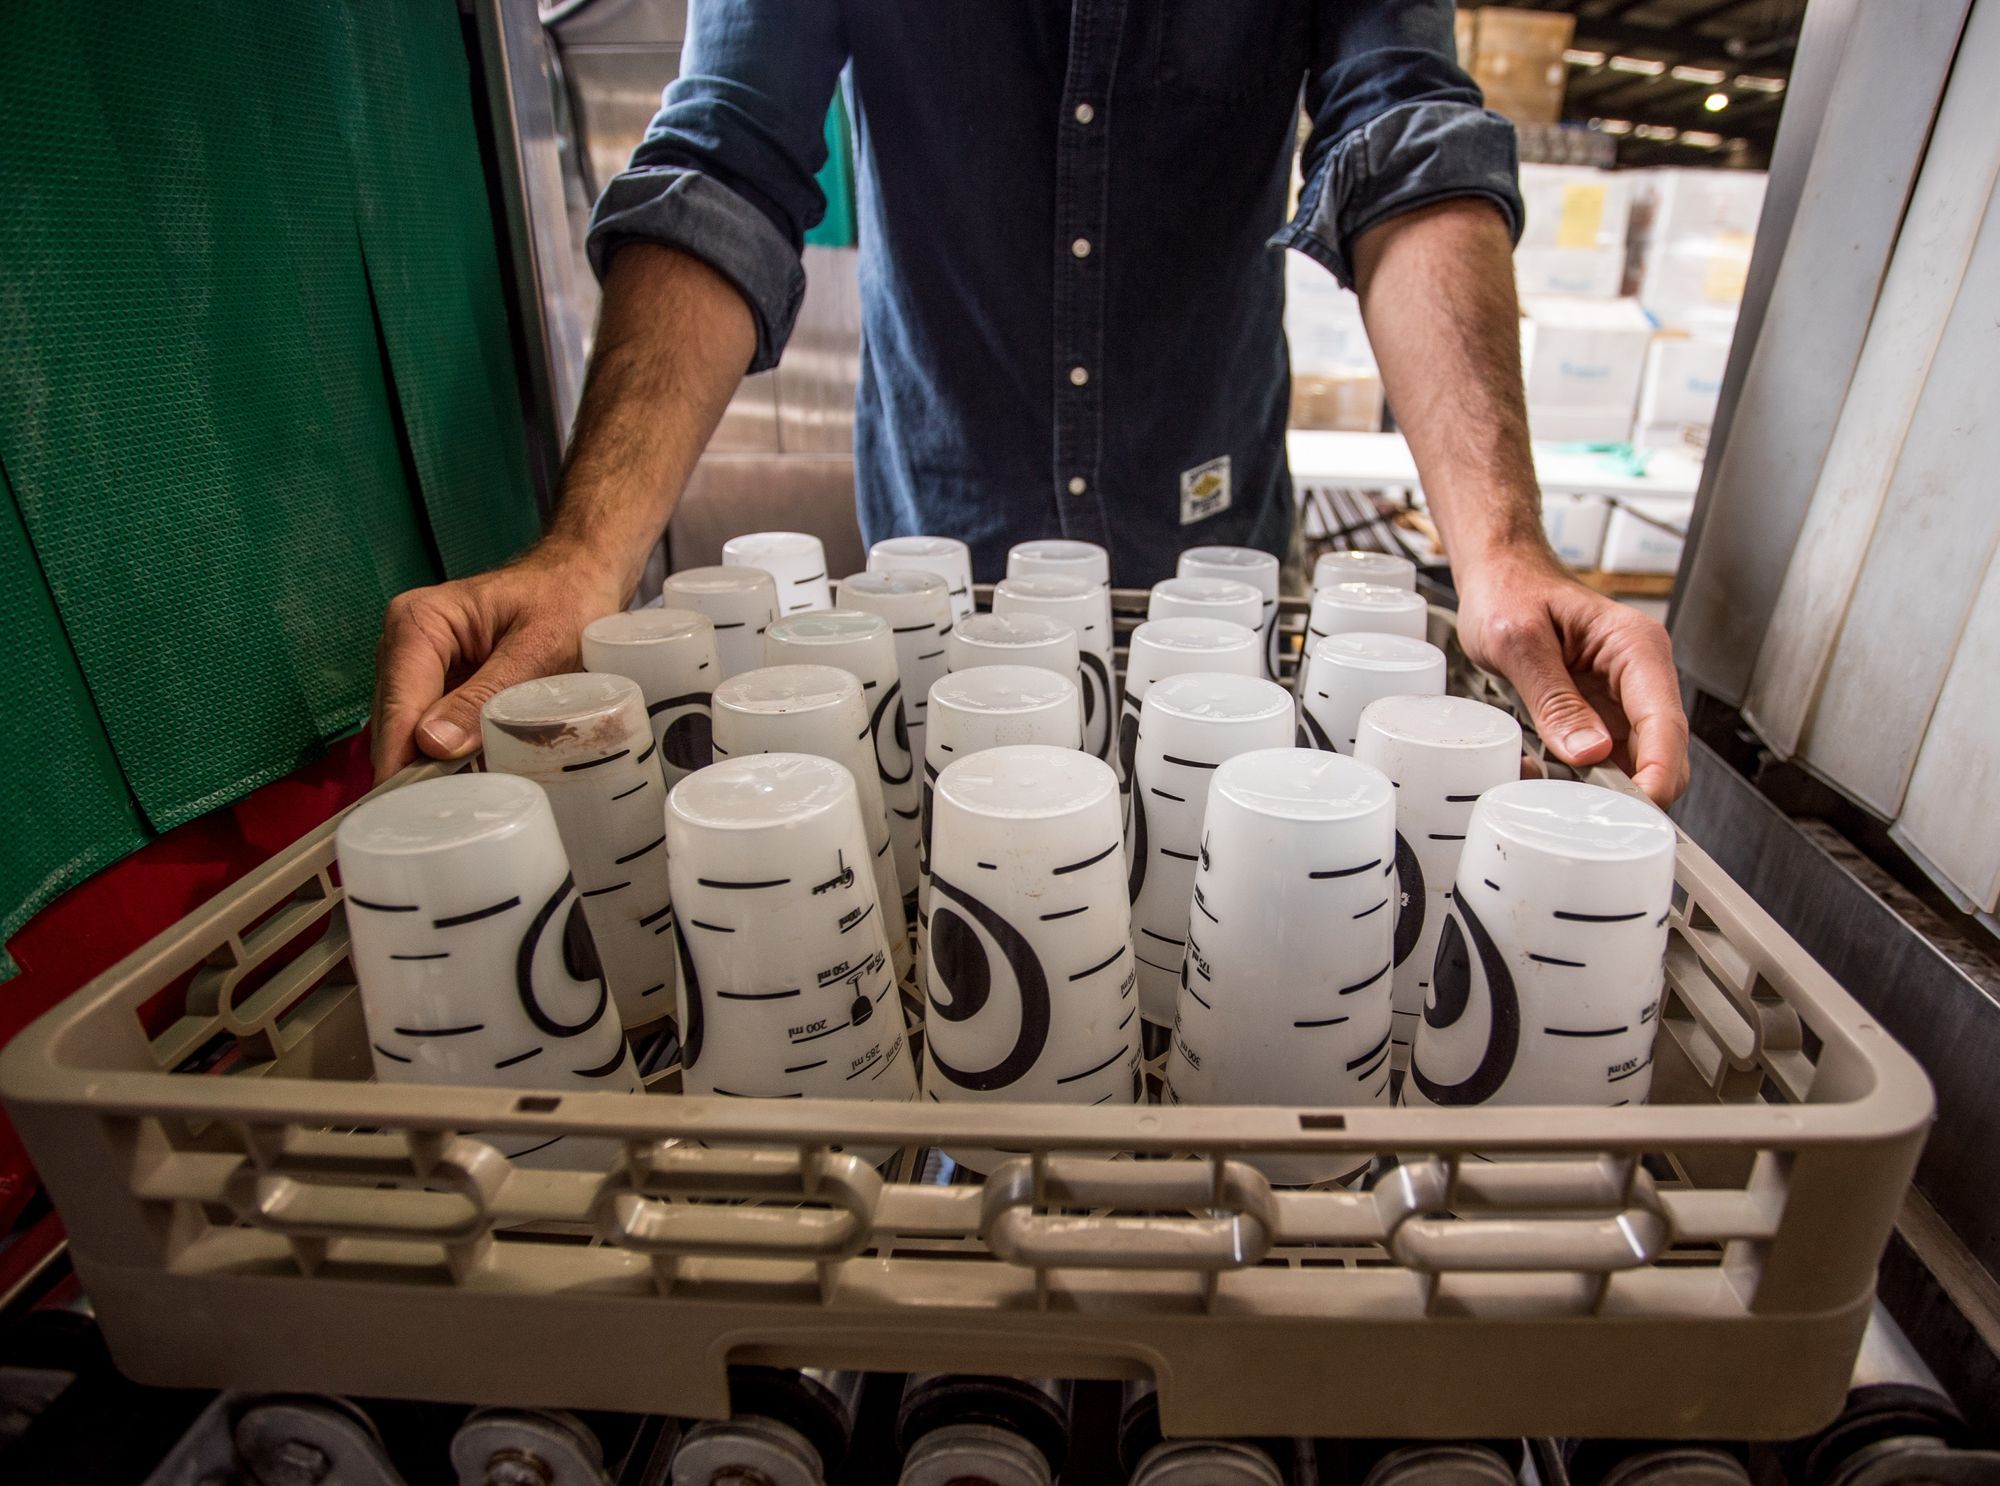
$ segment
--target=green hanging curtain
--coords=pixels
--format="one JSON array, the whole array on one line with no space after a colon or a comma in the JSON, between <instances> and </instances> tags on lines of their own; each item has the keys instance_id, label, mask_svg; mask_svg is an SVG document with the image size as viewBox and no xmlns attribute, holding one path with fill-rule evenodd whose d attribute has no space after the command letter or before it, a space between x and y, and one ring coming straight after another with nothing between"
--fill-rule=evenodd
<instances>
[{"instance_id":1,"label":"green hanging curtain","mask_svg":"<svg viewBox=\"0 0 2000 1486\"><path fill-rule=\"evenodd\" d=\"M0 768L10 780L0 852L0 941L49 897L147 839L294 769L366 717L381 608L400 589L491 566L532 540L537 522L460 18L453 0L301 0L262 6L190 0L167 6L15 6L0 55L0 454L9 496L0 512L1 615L32 701L0 726Z\"/></svg>"}]
</instances>

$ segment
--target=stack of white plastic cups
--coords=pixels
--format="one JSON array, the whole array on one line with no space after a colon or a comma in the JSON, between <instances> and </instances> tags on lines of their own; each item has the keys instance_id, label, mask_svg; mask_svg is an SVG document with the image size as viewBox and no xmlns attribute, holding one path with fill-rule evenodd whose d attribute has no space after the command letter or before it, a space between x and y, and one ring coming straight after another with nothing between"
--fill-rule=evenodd
<instances>
[{"instance_id":1,"label":"stack of white plastic cups","mask_svg":"<svg viewBox=\"0 0 2000 1486\"><path fill-rule=\"evenodd\" d=\"M1238 754L1215 771L1165 1081L1169 1103L1353 1106L1388 1102L1394 883L1392 872L1395 790L1379 771L1349 759L1294 748ZM1367 1163L1367 1155L1247 1156L1274 1181L1302 1185L1336 1179Z\"/></svg>"},{"instance_id":2,"label":"stack of white plastic cups","mask_svg":"<svg viewBox=\"0 0 2000 1486\"><path fill-rule=\"evenodd\" d=\"M1354 757L1380 770L1396 786L1398 899L1395 951L1395 1059L1405 1067L1430 987L1436 953L1474 803L1485 791L1518 778L1522 735L1518 723L1506 713L1469 699L1436 695L1392 697L1370 703L1361 715Z\"/></svg>"},{"instance_id":3,"label":"stack of white plastic cups","mask_svg":"<svg viewBox=\"0 0 2000 1486\"><path fill-rule=\"evenodd\" d=\"M818 538L799 532L758 532L735 537L723 544L722 565L751 568L769 573L777 584L780 617L832 607L832 597L824 549Z\"/></svg>"},{"instance_id":4,"label":"stack of white plastic cups","mask_svg":"<svg viewBox=\"0 0 2000 1486\"><path fill-rule=\"evenodd\" d=\"M1483 793L1473 809L1402 1096L1407 1103L1451 1106L1545 1104L1614 1106L1644 1101L1649 1091L1674 873L1675 834L1665 817L1650 804L1601 787L1565 781L1535 780L1505 783Z\"/></svg>"},{"instance_id":5,"label":"stack of white plastic cups","mask_svg":"<svg viewBox=\"0 0 2000 1486\"><path fill-rule=\"evenodd\" d=\"M993 590L993 614L1004 616L1040 614L1069 625L1076 632L1083 675L1084 749L1095 756L1109 760L1115 735L1118 691L1114 656L1115 634L1108 587L1080 577L1030 573L1002 579Z\"/></svg>"},{"instance_id":6,"label":"stack of white plastic cups","mask_svg":"<svg viewBox=\"0 0 2000 1486\"><path fill-rule=\"evenodd\" d=\"M701 613L711 621L721 680L762 665L765 630L779 615L776 581L760 568L713 566L683 570L669 575L663 582L664 605Z\"/></svg>"},{"instance_id":7,"label":"stack of white plastic cups","mask_svg":"<svg viewBox=\"0 0 2000 1486\"><path fill-rule=\"evenodd\" d=\"M677 784L668 799L667 820L682 953L683 1086L687 1093L765 1099L824 1098L908 1101L916 1096L916 1080L889 957L854 777L831 760L796 754L760 754L721 761ZM887 1147L855 1150L877 1165L891 1152Z\"/></svg>"},{"instance_id":8,"label":"stack of white plastic cups","mask_svg":"<svg viewBox=\"0 0 2000 1486\"><path fill-rule=\"evenodd\" d=\"M390 791L358 805L342 822L335 838L354 964L377 1080L572 1092L637 1092L641 1083L595 957L548 798L531 780L500 774L456 774ZM619 1151L617 1140L489 1132L481 1137L522 1165L604 1170Z\"/></svg>"},{"instance_id":9,"label":"stack of white plastic cups","mask_svg":"<svg viewBox=\"0 0 2000 1486\"><path fill-rule=\"evenodd\" d=\"M847 768L854 778L885 932L898 976L908 975L913 963L904 894L897 874L888 819L869 733L861 683L851 672L817 664L764 667L731 679L715 692L715 755L721 759L760 753L798 753L827 758Z\"/></svg>"},{"instance_id":10,"label":"stack of white plastic cups","mask_svg":"<svg viewBox=\"0 0 2000 1486\"><path fill-rule=\"evenodd\" d=\"M868 554L867 567L872 574L912 570L932 573L946 580L954 621L974 612L973 577L969 549L964 542L951 538L918 535L885 539L874 543Z\"/></svg>"},{"instance_id":11,"label":"stack of white plastic cups","mask_svg":"<svg viewBox=\"0 0 2000 1486\"><path fill-rule=\"evenodd\" d=\"M1136 991L1119 843L1116 781L1107 765L1076 749L1031 745L988 749L945 767L934 788L927 996L926 1094L943 1102L1000 1100L1088 1105L1140 1102L1142 1088ZM947 1148L953 1159L983 1173L1011 1151Z\"/></svg>"}]
</instances>

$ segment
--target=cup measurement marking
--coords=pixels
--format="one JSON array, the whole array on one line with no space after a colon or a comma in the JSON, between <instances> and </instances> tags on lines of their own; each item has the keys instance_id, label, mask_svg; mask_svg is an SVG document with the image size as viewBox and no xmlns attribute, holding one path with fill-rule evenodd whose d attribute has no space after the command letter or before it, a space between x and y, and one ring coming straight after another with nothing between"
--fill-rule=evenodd
<instances>
[{"instance_id":1,"label":"cup measurement marking","mask_svg":"<svg viewBox=\"0 0 2000 1486\"><path fill-rule=\"evenodd\" d=\"M501 1070L529 1060L538 1056L544 1051L544 1047L538 1046L529 1050L495 1062L493 1066L495 1070Z\"/></svg>"},{"instance_id":2,"label":"cup measurement marking","mask_svg":"<svg viewBox=\"0 0 2000 1486\"><path fill-rule=\"evenodd\" d=\"M574 773L602 766L629 755L631 749L627 748L584 761L562 765L561 772Z\"/></svg>"},{"instance_id":3,"label":"cup measurement marking","mask_svg":"<svg viewBox=\"0 0 2000 1486\"><path fill-rule=\"evenodd\" d=\"M522 900L517 896L501 902L462 914L433 919L432 924L434 929L452 928L479 921L519 907ZM567 878L564 885L565 890L572 884Z\"/></svg>"}]
</instances>

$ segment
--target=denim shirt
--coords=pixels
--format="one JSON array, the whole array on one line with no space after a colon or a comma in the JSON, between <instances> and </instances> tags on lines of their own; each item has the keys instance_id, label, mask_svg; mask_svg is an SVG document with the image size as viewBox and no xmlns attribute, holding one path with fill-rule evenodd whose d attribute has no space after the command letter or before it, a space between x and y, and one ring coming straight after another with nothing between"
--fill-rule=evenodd
<instances>
[{"instance_id":1,"label":"denim shirt","mask_svg":"<svg viewBox=\"0 0 2000 1486\"><path fill-rule=\"evenodd\" d=\"M588 249L600 277L623 242L674 244L711 264L740 290L756 321L755 371L777 363L804 295L801 238L825 210L813 178L825 159L822 122L843 67L852 67L862 332L855 432L857 504L865 538L924 532L967 540L981 581L1001 576L1008 546L1038 536L1069 536L1109 547L1115 583L1138 586L1169 574L1183 546L1228 542L1282 552L1294 518L1284 442L1289 393L1280 248L1296 248L1351 285L1354 238L1395 214L1451 197L1484 197L1520 232L1514 133L1455 64L1451 0L693 0L682 69L631 162L596 203ZM1302 86L1310 126L1297 216L1283 223Z\"/></svg>"}]
</instances>

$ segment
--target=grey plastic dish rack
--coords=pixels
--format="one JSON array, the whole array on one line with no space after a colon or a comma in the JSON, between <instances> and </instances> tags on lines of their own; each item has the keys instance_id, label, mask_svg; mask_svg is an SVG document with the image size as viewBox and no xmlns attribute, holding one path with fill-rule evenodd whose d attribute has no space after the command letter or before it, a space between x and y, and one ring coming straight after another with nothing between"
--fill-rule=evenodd
<instances>
[{"instance_id":1,"label":"grey plastic dish rack","mask_svg":"<svg viewBox=\"0 0 2000 1486\"><path fill-rule=\"evenodd\" d=\"M121 1367L144 1382L725 1416L729 1363L1155 1379L1170 1434L1792 1438L1828 1421L1844 1397L1882 1253L1933 1113L1923 1070L1706 855L1682 839L1652 1105L1626 1108L1331 1109L886 1105L375 1085L351 972L330 821L120 963L18 1036L0 1059L0 1090L64 1218L77 1271ZM1402 1163L1369 1190L1271 1188L1242 1152L1324 1150L1399 1154ZM467 1130L613 1135L625 1152L612 1170L521 1170ZM914 1178L927 1148L955 1141L1027 1150L980 1183L929 1186ZM184 990L186 1012L149 1037L140 1010ZM1454 653L1453 689L1509 700ZM831 1146L896 1145L886 1176ZM1450 616L1434 611L1433 638L1452 645ZM1296 634L1304 606L1288 600L1280 623ZM1146 596L1120 592L1123 627Z\"/></svg>"}]
</instances>

